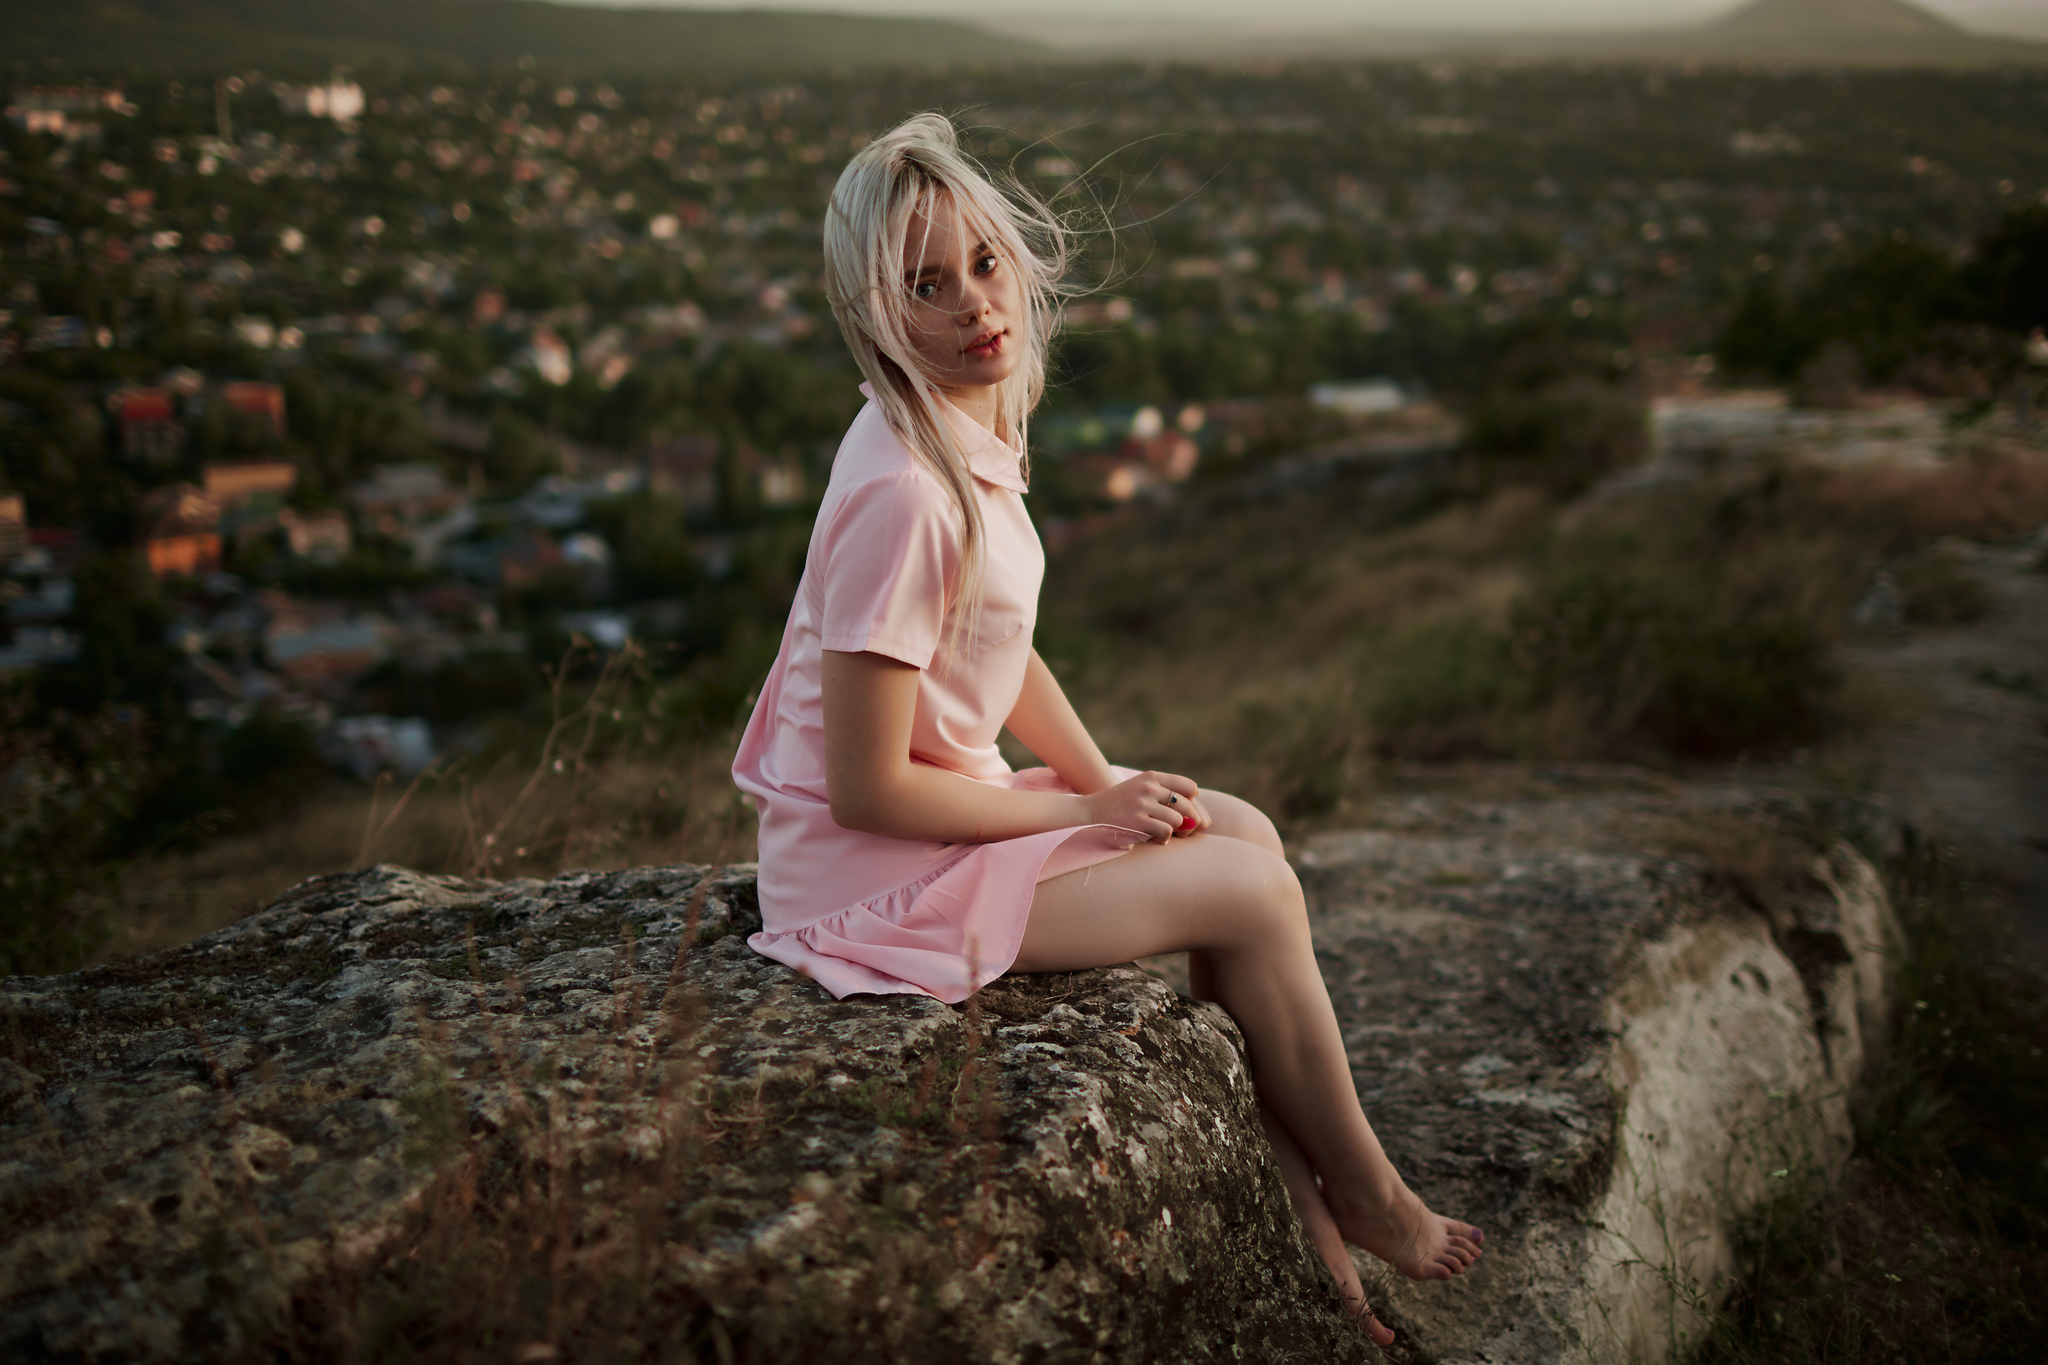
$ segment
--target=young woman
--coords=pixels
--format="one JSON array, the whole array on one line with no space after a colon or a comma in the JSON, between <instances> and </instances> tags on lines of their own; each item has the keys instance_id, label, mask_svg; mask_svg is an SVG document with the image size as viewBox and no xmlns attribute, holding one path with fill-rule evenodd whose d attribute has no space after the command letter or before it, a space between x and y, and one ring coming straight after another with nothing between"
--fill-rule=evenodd
<instances>
[{"instance_id":1,"label":"young woman","mask_svg":"<svg viewBox=\"0 0 2048 1365\"><path fill-rule=\"evenodd\" d=\"M1302 894L1271 822L1249 804L1176 775L1110 766L1030 643L1044 556L1023 504L1026 418L1040 397L1066 255L1057 222L1019 195L1001 195L961 152L946 118L921 114L866 146L839 177L825 223L825 289L870 399L839 446L779 655L739 748L733 775L760 812L760 894L766 931L749 940L757 951L807 973L833 994L923 992L954 1003L1003 973L1077 970L1185 949L1196 995L1221 1002L1243 1029L1268 1134L1305 1229L1377 1340L1392 1340L1366 1308L1347 1240L1421 1280L1457 1275L1479 1255L1479 1230L1430 1212L1393 1169L1360 1109L1334 1012L1314 961ZM1048 766L1013 773L995 744L1004 727Z\"/></svg>"}]
</instances>

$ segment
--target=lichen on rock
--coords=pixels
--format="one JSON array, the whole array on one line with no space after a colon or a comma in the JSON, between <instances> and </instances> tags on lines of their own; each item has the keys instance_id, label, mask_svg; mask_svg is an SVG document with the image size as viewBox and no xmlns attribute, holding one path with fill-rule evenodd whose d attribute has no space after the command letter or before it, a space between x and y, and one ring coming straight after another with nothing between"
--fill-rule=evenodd
<instances>
[{"instance_id":1,"label":"lichen on rock","mask_svg":"<svg viewBox=\"0 0 2048 1365\"><path fill-rule=\"evenodd\" d=\"M12 1357L98 1360L339 1359L390 1351L443 1359L943 1360L1001 1362L1364 1361L1375 1357L1298 1228L1258 1122L1241 1039L1230 1018L1133 967L1001 980L960 1008L917 996L837 999L744 946L759 922L752 868L654 868L497 883L378 868L308 881L241 923L175 951L65 977L7 980L0 1085L0 1344ZM1869 865L1780 796L1675 789L1493 804L1440 798L1382 802L1372 829L1316 836L1298 852L1317 945L1367 1112L1401 1170L1432 1205L1486 1227L1486 1256L1457 1282L1370 1284L1406 1358L1517 1363L1672 1359L1690 1322L1687 1292L1726 1273L1739 1220L1792 1168L1826 1177L1848 1150L1847 1098L1886 1010L1890 916Z\"/></svg>"},{"instance_id":2,"label":"lichen on rock","mask_svg":"<svg viewBox=\"0 0 2048 1365\"><path fill-rule=\"evenodd\" d=\"M14 1047L0 1183L12 1234L0 1265L4 1341L33 1356L211 1358L360 1337L364 1300L432 1287L449 1332L527 1334L572 1356L653 1341L706 1358L799 1359L829 1346L832 1358L1006 1360L1365 1358L1367 1347L1333 1307L1334 1288L1298 1231L1260 1128L1237 1033L1227 1016L1130 967L1003 981L960 1010L920 996L836 1000L743 944L759 923L750 869L666 868L495 884L381 868L306 882L257 915L182 950L71 977L7 983Z\"/></svg>"}]
</instances>

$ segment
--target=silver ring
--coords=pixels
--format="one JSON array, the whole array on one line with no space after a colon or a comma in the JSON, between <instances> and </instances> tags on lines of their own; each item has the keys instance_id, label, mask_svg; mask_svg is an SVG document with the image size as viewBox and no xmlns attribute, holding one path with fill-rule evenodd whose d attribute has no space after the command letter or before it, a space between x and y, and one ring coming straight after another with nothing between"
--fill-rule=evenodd
<instances>
[{"instance_id":1,"label":"silver ring","mask_svg":"<svg viewBox=\"0 0 2048 1365\"><path fill-rule=\"evenodd\" d=\"M1171 805L1177 804L1177 795L1170 792L1166 799L1166 804Z\"/></svg>"}]
</instances>

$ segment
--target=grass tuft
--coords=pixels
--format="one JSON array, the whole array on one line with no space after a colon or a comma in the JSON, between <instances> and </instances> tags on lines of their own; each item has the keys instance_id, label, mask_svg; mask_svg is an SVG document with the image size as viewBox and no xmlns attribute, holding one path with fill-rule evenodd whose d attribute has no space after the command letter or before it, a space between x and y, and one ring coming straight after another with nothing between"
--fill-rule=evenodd
<instances>
[{"instance_id":1,"label":"grass tuft","mask_svg":"<svg viewBox=\"0 0 2048 1365\"><path fill-rule=\"evenodd\" d=\"M1750 1365L1762 1362L2029 1362L2037 1360L2048 1315L2040 1290L2048 1271L2048 989L2013 953L2002 894L1944 846L1920 842L1890 868L1889 886L1908 941L1898 985L1900 1008L1871 1071L1858 1112L1856 1149L1845 1178L1831 1188L1790 1181L1781 1196L1755 1214L1743 1232L1741 1268L1696 1358L1698 1365Z\"/></svg>"}]
</instances>

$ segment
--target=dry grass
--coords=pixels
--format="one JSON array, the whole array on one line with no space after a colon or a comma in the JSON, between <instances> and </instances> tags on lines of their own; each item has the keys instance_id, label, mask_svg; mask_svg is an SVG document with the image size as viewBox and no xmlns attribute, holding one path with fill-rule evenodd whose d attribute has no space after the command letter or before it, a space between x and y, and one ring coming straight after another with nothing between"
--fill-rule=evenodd
<instances>
[{"instance_id":1,"label":"dry grass","mask_svg":"<svg viewBox=\"0 0 2048 1365\"><path fill-rule=\"evenodd\" d=\"M1120 761L1179 771L1263 805L1291 832L1362 817L1394 760L1521 759L1681 764L1813 749L1897 714L1902 702L1827 664L1874 569L1940 535L2008 536L2048 520L2048 457L2007 442L1976 447L1940 468L1834 470L1795 463L1743 471L1675 493L1559 506L1542 491L1512 486L1405 522L1360 479L1284 501L1128 517L1068 543L1049 568L1039 641L1107 751ZM1529 688L1531 647L1548 659L1548 674ZM1588 611L1617 613L1613 626L1582 630ZM1603 602L1600 583L1627 589Z\"/></svg>"},{"instance_id":2,"label":"dry grass","mask_svg":"<svg viewBox=\"0 0 2048 1365\"><path fill-rule=\"evenodd\" d=\"M143 859L128 868L115 900L112 935L94 961L170 947L231 923L307 877L389 861L422 871L502 878L551 875L568 868L606 869L691 862L720 865L754 858L755 818L730 783L731 741L672 734L661 721L662 691L649 686L636 654L617 655L588 685L572 685L573 658L555 672L552 720L541 735L506 742L490 755L448 757L402 787L386 775L370 787L339 787L311 800L295 817L188 852Z\"/></svg>"},{"instance_id":3,"label":"dry grass","mask_svg":"<svg viewBox=\"0 0 2048 1365\"><path fill-rule=\"evenodd\" d=\"M1549 562L1607 555L1620 574L1660 558L1673 575L1716 571L1714 613L1738 621L1764 615L1808 623L1829 646L1877 564L1935 535L2010 535L2048 520L2048 457L2008 443L1984 446L1939 468L1830 471L1792 466L1674 496L1559 507L1547 493L1515 486L1415 517L1357 479L1285 500L1130 513L1069 540L1050 563L1037 638L1105 750L1117 761L1179 771L1271 810L1290 834L1360 819L1405 758L1671 761L1650 747L1616 740L1605 702L1568 690L1523 713L1479 717L1437 745L1394 746L1372 716L1402 686L1432 693L1473 683L1469 661L1427 657L1445 631L1502 632ZM604 703L562 693L553 738L535 736L428 776L415 791L345 789L312 799L293 820L129 869L107 955L167 946L229 922L303 877L383 859L427 870L510 876L683 861L734 861L752 857L753 820L728 783L731 737L683 737L659 713L659 691L628 669L615 673ZM1907 704L1851 674L1826 702L1831 726L1845 732L1881 723ZM1006 740L1012 762L1032 761Z\"/></svg>"},{"instance_id":4,"label":"dry grass","mask_svg":"<svg viewBox=\"0 0 2048 1365\"><path fill-rule=\"evenodd\" d=\"M2040 977L2014 956L2004 896L1942 846L1914 843L1889 871L1888 888L1908 939L1897 988L1902 1003L1859 1098L1856 1153L1843 1181L1832 1188L1789 1189L1745 1229L1741 1269L1722 1304L1714 1304L1700 1365L1757 1365L1772 1361L1851 1362L1879 1361L2012 1362L2039 1360L2044 1316L2040 1287L2048 1261L2048 1060L2048 1011Z\"/></svg>"},{"instance_id":5,"label":"dry grass","mask_svg":"<svg viewBox=\"0 0 2048 1365\"><path fill-rule=\"evenodd\" d=\"M1104 749L1115 761L1182 772L1269 809L1291 828L1359 815L1370 793L1373 763L1364 689L1396 632L1419 622L1467 615L1501 619L1523 582L1521 562L1554 513L1551 502L1537 491L1514 487L1406 525L1374 528L1388 513L1363 487L1338 487L1330 492L1156 525L1119 525L1069 548L1050 567L1042 610L1041 645Z\"/></svg>"},{"instance_id":6,"label":"dry grass","mask_svg":"<svg viewBox=\"0 0 2048 1365\"><path fill-rule=\"evenodd\" d=\"M944 1344L938 1358L965 1358L976 1329L934 1291L990 1254L1001 1081L989 1042L1006 1006L969 999L960 1033L935 1041L917 1073L820 1093L813 1077L757 1061L749 1075L720 1070L736 1039L716 1022L692 957L727 926L699 928L710 877L693 889L665 982L656 990L632 966L649 948L622 924L612 971L610 1026L562 1037L528 1026L523 976L487 973L472 936L467 968L476 985L477 1018L424 1022L415 1067L388 1082L404 1118L403 1159L425 1178L383 1221L306 1236L319 1214L273 1199L259 1207L251 1183L278 1181L278 1170L236 1156L215 1199L217 1221L200 1253L216 1271L203 1305L179 1308L184 1343L214 1360L395 1365L399 1362L746 1362L809 1359L908 1360L906 1343ZM216 1068L216 1150L233 1150L238 1131L298 1132L308 1103L331 1079L283 1079L267 1068L234 1080ZM899 1158L868 1181L835 1180L819 1169L789 1111L799 1101L810 1115L839 1107L850 1120L887 1124L898 1138ZM813 1205L778 1236L732 1237L766 1200L771 1211L784 1193L792 1206ZM792 1241L833 1268L805 1274L789 1256ZM938 1221L919 1217L920 1201L957 1212ZM68 1196L85 1208L97 1192L77 1183ZM213 1047L195 1020L193 1034L210 1057Z\"/></svg>"},{"instance_id":7,"label":"dry grass","mask_svg":"<svg viewBox=\"0 0 2048 1365\"><path fill-rule=\"evenodd\" d=\"M1920 539L1941 535L1999 538L2025 534L2048 521L2048 452L2010 440L1985 439L1964 451L1960 457L1934 468L1889 468L1843 471L1827 479L1819 491L1824 502L1853 518L1881 523L1907 538Z\"/></svg>"}]
</instances>

